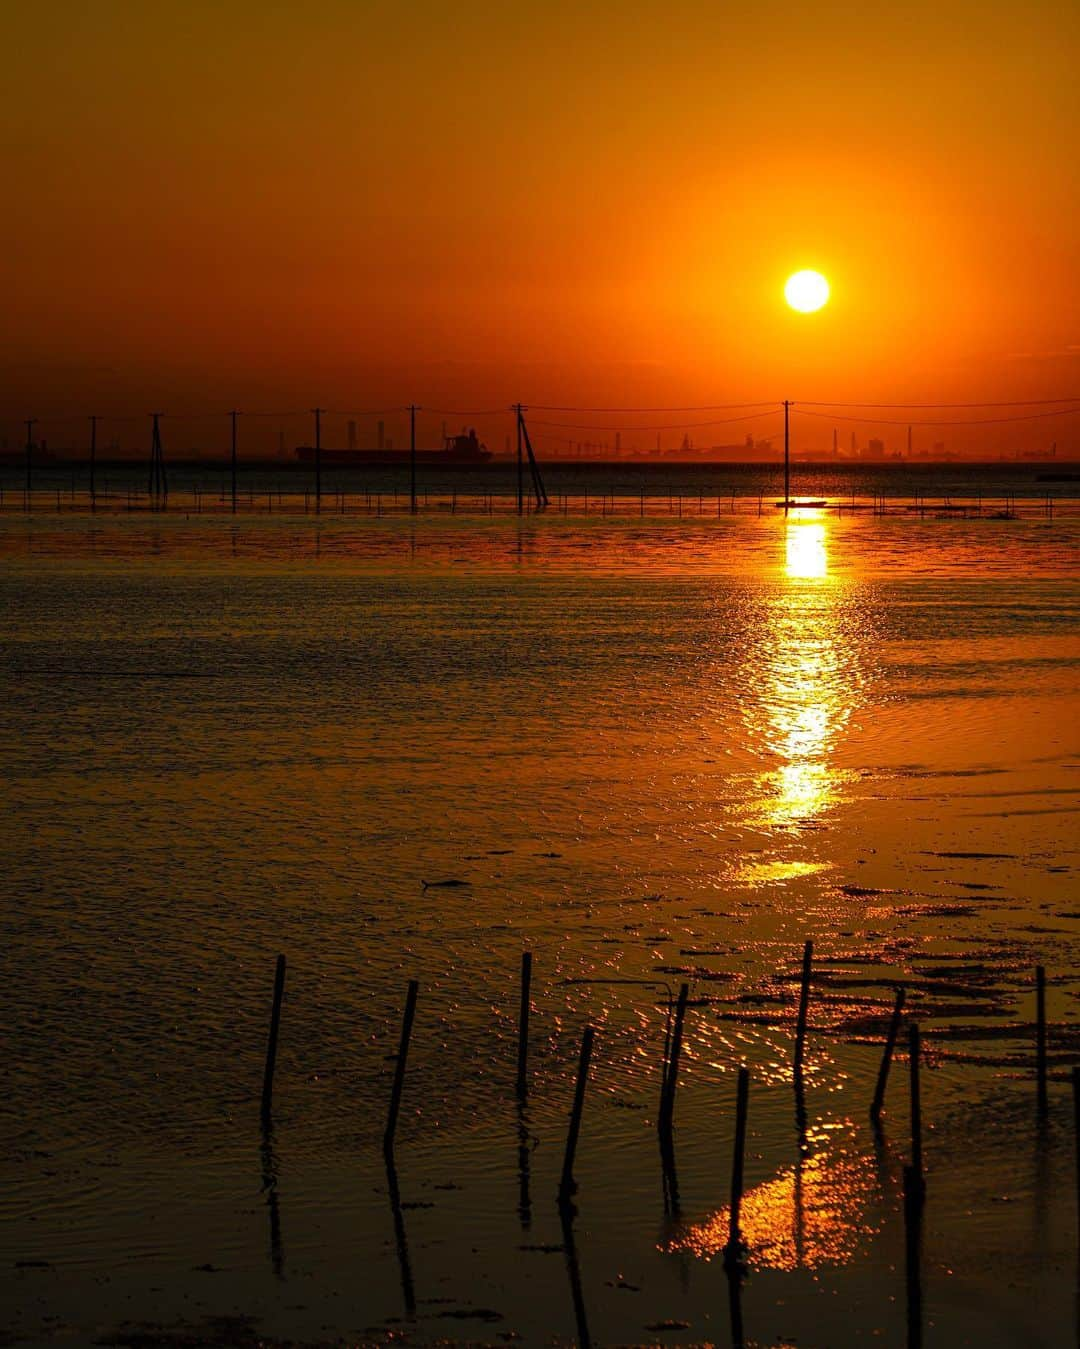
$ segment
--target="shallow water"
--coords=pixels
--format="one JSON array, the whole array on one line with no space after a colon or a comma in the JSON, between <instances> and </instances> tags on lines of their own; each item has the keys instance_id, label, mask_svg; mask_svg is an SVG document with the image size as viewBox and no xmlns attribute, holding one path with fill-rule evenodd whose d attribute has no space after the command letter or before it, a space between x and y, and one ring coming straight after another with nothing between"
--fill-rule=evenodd
<instances>
[{"instance_id":1,"label":"shallow water","mask_svg":"<svg viewBox=\"0 0 1080 1349\"><path fill-rule=\"evenodd\" d=\"M435 1342L621 1343L733 1343L733 1306L723 1271L736 1067L752 1069L744 1226L751 1264L738 1304L747 1344L905 1344L1056 1345L1076 1336L1076 1184L1067 1069L1077 1062L1078 520L842 519L802 512L795 520L363 519L11 516L0 521L5 825L0 950L8 1001L2 1082L4 1322L17 1343L88 1343L129 1323L207 1329L206 1317L252 1317L267 1337ZM908 1158L907 1061L896 1056L881 1140L866 1115L896 984L923 1028L927 1185L919 1315L907 1301L900 1168ZM676 1113L676 1187L664 1182L654 1123L670 999L684 980L691 991ZM554 1200L583 1025L597 1027L569 1235ZM407 979L422 983L392 1179L379 1148ZM272 1136L261 1136L257 1107L275 953L289 958ZM519 1114L513 1096L519 960L534 951L530 1102ZM792 1039L803 941L816 943L803 1113L792 1086ZM1046 1119L1035 1112L1033 965L1048 966L1051 1078Z\"/></svg>"}]
</instances>

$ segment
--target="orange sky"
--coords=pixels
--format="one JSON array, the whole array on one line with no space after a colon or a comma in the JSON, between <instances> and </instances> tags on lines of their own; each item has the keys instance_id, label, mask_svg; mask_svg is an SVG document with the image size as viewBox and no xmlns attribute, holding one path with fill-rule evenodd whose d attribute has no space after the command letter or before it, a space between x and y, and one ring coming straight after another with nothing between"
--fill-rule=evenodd
<instances>
[{"instance_id":1,"label":"orange sky","mask_svg":"<svg viewBox=\"0 0 1080 1349\"><path fill-rule=\"evenodd\" d=\"M741 398L1001 398L1063 395L1080 388L1080 175L1076 171L1080 10L1070 3L850 5L669 3L365 3L361 0L163 0L159 3L11 0L0 18L6 69L0 115L7 203L1 222L3 414L329 404L346 408L421 399L464 408L509 402L705 402ZM795 316L781 302L785 275L807 265L829 275L834 300L817 316Z\"/></svg>"}]
</instances>

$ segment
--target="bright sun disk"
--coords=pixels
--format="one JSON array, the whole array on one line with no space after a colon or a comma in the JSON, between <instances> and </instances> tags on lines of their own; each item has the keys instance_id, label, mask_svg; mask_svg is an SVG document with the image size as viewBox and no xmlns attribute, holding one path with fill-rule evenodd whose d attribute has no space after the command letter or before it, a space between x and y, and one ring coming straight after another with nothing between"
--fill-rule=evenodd
<instances>
[{"instance_id":1,"label":"bright sun disk","mask_svg":"<svg viewBox=\"0 0 1080 1349\"><path fill-rule=\"evenodd\" d=\"M800 270L790 276L785 284L784 293L788 305L799 312L808 313L816 311L823 307L829 299L830 290L828 282L822 274L813 270Z\"/></svg>"}]
</instances>

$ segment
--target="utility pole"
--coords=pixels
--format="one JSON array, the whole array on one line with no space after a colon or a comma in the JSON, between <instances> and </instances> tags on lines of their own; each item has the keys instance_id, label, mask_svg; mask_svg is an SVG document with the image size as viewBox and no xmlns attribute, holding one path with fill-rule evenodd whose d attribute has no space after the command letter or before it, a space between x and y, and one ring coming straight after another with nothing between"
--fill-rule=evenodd
<instances>
[{"instance_id":1,"label":"utility pole","mask_svg":"<svg viewBox=\"0 0 1080 1349\"><path fill-rule=\"evenodd\" d=\"M790 439L789 420L790 400L784 399L784 506L785 516L788 512L790 504Z\"/></svg>"},{"instance_id":2,"label":"utility pole","mask_svg":"<svg viewBox=\"0 0 1080 1349\"><path fill-rule=\"evenodd\" d=\"M316 514L321 513L321 417L323 409L316 407L313 411L315 419L315 456Z\"/></svg>"},{"instance_id":3,"label":"utility pole","mask_svg":"<svg viewBox=\"0 0 1080 1349\"><path fill-rule=\"evenodd\" d=\"M152 414L152 437L149 494L155 507L167 503L168 492L160 430L160 419L163 414L156 412Z\"/></svg>"},{"instance_id":4,"label":"utility pole","mask_svg":"<svg viewBox=\"0 0 1080 1349\"><path fill-rule=\"evenodd\" d=\"M514 410L516 414L517 434L516 448L517 466L517 512L519 516L523 514L524 504L523 479L523 447L522 424L522 405L519 403L514 405Z\"/></svg>"},{"instance_id":5,"label":"utility pole","mask_svg":"<svg viewBox=\"0 0 1080 1349\"><path fill-rule=\"evenodd\" d=\"M410 419L410 510L413 515L417 515L416 460L416 413L419 409L417 405L409 405Z\"/></svg>"},{"instance_id":6,"label":"utility pole","mask_svg":"<svg viewBox=\"0 0 1080 1349\"><path fill-rule=\"evenodd\" d=\"M91 507L92 511L96 511L96 453L98 415L91 415L89 420L91 424L90 457L90 487Z\"/></svg>"},{"instance_id":7,"label":"utility pole","mask_svg":"<svg viewBox=\"0 0 1080 1349\"><path fill-rule=\"evenodd\" d=\"M34 418L30 418L25 421L26 429L25 462L25 484L26 506L27 511L31 508L32 469L33 435L33 428L38 420Z\"/></svg>"},{"instance_id":8,"label":"utility pole","mask_svg":"<svg viewBox=\"0 0 1080 1349\"><path fill-rule=\"evenodd\" d=\"M230 412L231 426L231 509L233 514L237 514L237 421L239 413L234 409Z\"/></svg>"}]
</instances>

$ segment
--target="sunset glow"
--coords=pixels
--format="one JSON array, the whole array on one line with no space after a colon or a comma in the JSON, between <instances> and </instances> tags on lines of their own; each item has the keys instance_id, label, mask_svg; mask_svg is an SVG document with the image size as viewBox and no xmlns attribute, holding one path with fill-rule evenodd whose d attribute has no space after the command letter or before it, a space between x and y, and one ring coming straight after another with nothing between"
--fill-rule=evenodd
<instances>
[{"instance_id":1,"label":"sunset glow","mask_svg":"<svg viewBox=\"0 0 1080 1349\"><path fill-rule=\"evenodd\" d=\"M1077 1343L1075 1145L1080 968L1077 868L1080 582L1079 6L1056 3L866 6L706 0L313 0L5 0L0 358L0 744L0 948L4 963L3 1349L83 1344L189 1346L374 1344L975 1346Z\"/></svg>"}]
</instances>

